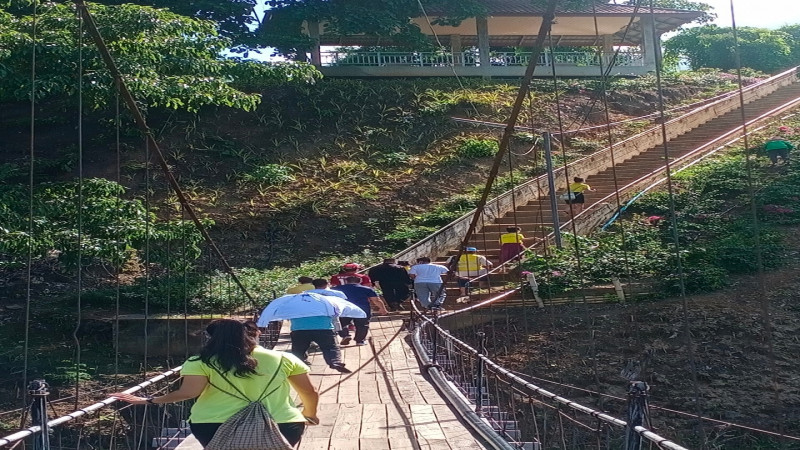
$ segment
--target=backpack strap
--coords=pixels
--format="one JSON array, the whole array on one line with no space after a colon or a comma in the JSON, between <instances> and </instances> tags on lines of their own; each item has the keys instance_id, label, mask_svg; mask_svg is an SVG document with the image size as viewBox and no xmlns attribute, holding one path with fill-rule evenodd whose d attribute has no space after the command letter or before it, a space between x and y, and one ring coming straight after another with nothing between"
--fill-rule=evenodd
<instances>
[{"instance_id":1,"label":"backpack strap","mask_svg":"<svg viewBox=\"0 0 800 450\"><path fill-rule=\"evenodd\" d=\"M260 402L281 387L279 385L267 393L267 390L281 370L284 358L282 355L277 368L270 378L260 396L255 401L251 400L235 385L213 364L208 365L223 378L238 394L237 395L225 390L214 384L209 379L208 383L213 387L220 391L240 400L245 401L249 403Z\"/></svg>"}]
</instances>

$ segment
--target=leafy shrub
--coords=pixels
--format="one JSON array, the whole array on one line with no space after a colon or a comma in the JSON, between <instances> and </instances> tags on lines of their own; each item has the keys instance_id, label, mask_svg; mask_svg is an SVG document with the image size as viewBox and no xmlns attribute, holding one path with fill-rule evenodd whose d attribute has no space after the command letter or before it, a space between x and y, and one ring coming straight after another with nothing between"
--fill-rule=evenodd
<instances>
[{"instance_id":1,"label":"leafy shrub","mask_svg":"<svg viewBox=\"0 0 800 450\"><path fill-rule=\"evenodd\" d=\"M728 155L705 161L675 175L675 180L682 182L685 188L692 191L701 197L712 197L722 199L727 199L746 192L747 188L746 180L747 178L745 157L740 155Z\"/></svg>"},{"instance_id":2,"label":"leafy shrub","mask_svg":"<svg viewBox=\"0 0 800 450\"><path fill-rule=\"evenodd\" d=\"M437 230L462 216L466 213L475 208L476 202L474 195L459 195L439 204L432 209L420 215L415 216L399 225L395 230L384 237L388 248L394 250L399 250L423 239Z\"/></svg>"},{"instance_id":3,"label":"leafy shrub","mask_svg":"<svg viewBox=\"0 0 800 450\"><path fill-rule=\"evenodd\" d=\"M596 151L601 149L605 146L603 143L593 140L579 137L575 137L570 140L570 146L577 150L584 152Z\"/></svg>"},{"instance_id":4,"label":"leafy shrub","mask_svg":"<svg viewBox=\"0 0 800 450\"><path fill-rule=\"evenodd\" d=\"M393 250L399 250L423 239L429 235L437 231L439 227L435 226L410 226L402 227L402 226L384 237L387 247Z\"/></svg>"},{"instance_id":5,"label":"leafy shrub","mask_svg":"<svg viewBox=\"0 0 800 450\"><path fill-rule=\"evenodd\" d=\"M295 285L299 276L308 276L314 278L328 278L339 271L343 263L350 262L356 262L368 267L379 262L382 256L368 251L350 255L327 255L315 260L306 262L294 267L275 267L271 269L261 269L243 268L238 271L238 276L247 289L255 296L260 306L265 306L273 298L284 294L288 287ZM217 274L220 280L216 282L220 287L215 294L217 298L211 299L205 297L197 301L195 306L203 310L214 311L214 304L221 301L236 302L241 306L250 306L235 286L228 285L225 274ZM228 287L232 291L227 291ZM229 306L225 309L230 310Z\"/></svg>"},{"instance_id":6,"label":"leafy shrub","mask_svg":"<svg viewBox=\"0 0 800 450\"><path fill-rule=\"evenodd\" d=\"M76 365L70 360L62 360L59 364L54 367L55 372L46 373L44 376L50 384L61 385L68 385L77 381L87 381L93 379L87 365L83 363Z\"/></svg>"},{"instance_id":7,"label":"leafy shrub","mask_svg":"<svg viewBox=\"0 0 800 450\"><path fill-rule=\"evenodd\" d=\"M463 215L474 208L477 203L471 197L465 196L457 196L438 205L431 210L413 218L410 224L414 225L441 227L446 225Z\"/></svg>"},{"instance_id":8,"label":"leafy shrub","mask_svg":"<svg viewBox=\"0 0 800 450\"><path fill-rule=\"evenodd\" d=\"M0 265L16 265L27 258L29 243L35 261L56 253L60 262L69 268L75 268L80 254L84 267L95 263L109 264L114 267L121 267L132 258L141 258L146 246L149 248L150 262L174 270L184 270L192 267L201 254L200 244L203 238L190 221L159 221L154 214L147 214L141 201L124 199L125 187L105 179L88 179L83 181L82 206L78 207L78 182L44 183L36 187L33 194L33 234L28 234L28 200L25 189L13 186L0 190L0 251ZM78 216L82 217L82 228L78 230ZM77 237L81 235L79 248Z\"/></svg>"},{"instance_id":9,"label":"leafy shrub","mask_svg":"<svg viewBox=\"0 0 800 450\"><path fill-rule=\"evenodd\" d=\"M255 166L253 170L242 175L241 180L246 183L254 183L271 185L275 186L287 183L295 180L290 167L280 164L265 164L261 165Z\"/></svg>"},{"instance_id":10,"label":"leafy shrub","mask_svg":"<svg viewBox=\"0 0 800 450\"><path fill-rule=\"evenodd\" d=\"M709 292L721 289L729 284L729 280L728 273L722 268L707 264L695 265L688 264L683 267L685 293L690 294ZM674 271L664 275L660 284L665 293L673 295L678 295L681 293L680 288L680 277L678 271Z\"/></svg>"},{"instance_id":11,"label":"leafy shrub","mask_svg":"<svg viewBox=\"0 0 800 450\"><path fill-rule=\"evenodd\" d=\"M463 141L459 146L456 153L461 157L466 158L480 158L494 156L499 150L499 145L496 140L486 139L478 139L470 138Z\"/></svg>"},{"instance_id":12,"label":"leafy shrub","mask_svg":"<svg viewBox=\"0 0 800 450\"><path fill-rule=\"evenodd\" d=\"M747 273L753 271L757 266L756 243L755 234L751 221L742 219L731 222L710 241L708 248L711 257L717 266L731 273ZM772 229L763 226L760 230L759 242L761 250L762 262L767 269L780 266L785 248L783 244L781 234Z\"/></svg>"},{"instance_id":13,"label":"leafy shrub","mask_svg":"<svg viewBox=\"0 0 800 450\"><path fill-rule=\"evenodd\" d=\"M381 166L386 166L390 167L399 166L407 163L411 159L411 155L403 152L397 151L382 154L376 158L376 163Z\"/></svg>"}]
</instances>

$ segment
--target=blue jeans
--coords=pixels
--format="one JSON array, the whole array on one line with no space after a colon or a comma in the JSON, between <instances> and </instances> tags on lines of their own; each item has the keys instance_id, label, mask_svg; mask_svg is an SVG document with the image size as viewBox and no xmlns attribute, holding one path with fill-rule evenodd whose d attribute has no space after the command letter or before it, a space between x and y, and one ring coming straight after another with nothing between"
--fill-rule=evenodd
<instances>
[{"instance_id":1,"label":"blue jeans","mask_svg":"<svg viewBox=\"0 0 800 450\"><path fill-rule=\"evenodd\" d=\"M414 282L414 289L418 299L424 308L428 308L432 306L441 306L445 299L446 294L445 289L442 288L443 283L423 282ZM436 296L441 288L441 293L437 299L433 300L431 299Z\"/></svg>"}]
</instances>

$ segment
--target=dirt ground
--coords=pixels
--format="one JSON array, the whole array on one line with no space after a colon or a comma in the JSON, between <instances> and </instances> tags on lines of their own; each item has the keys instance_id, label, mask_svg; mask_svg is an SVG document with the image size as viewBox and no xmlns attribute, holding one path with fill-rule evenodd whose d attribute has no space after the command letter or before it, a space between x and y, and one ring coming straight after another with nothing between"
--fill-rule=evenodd
<instances>
[{"instance_id":1,"label":"dirt ground","mask_svg":"<svg viewBox=\"0 0 800 450\"><path fill-rule=\"evenodd\" d=\"M494 339L489 350L503 366L534 377L530 380L545 388L582 403L612 412L618 417L624 417L627 382L622 372L638 372L638 379L649 383L652 420L656 431L691 448L800 448L800 440L771 439L761 434L707 421L698 426L692 414L792 435L800 435L800 373L797 368L800 345L800 263L795 255L793 261L780 270L764 274L738 277L730 287L715 293L621 305L576 305L553 307L527 314L527 324L522 314L511 314L509 334L503 335L505 323L496 325L487 335ZM546 380L578 387L618 398L601 396L551 383ZM771 333L766 333L764 313L767 309ZM681 411L689 415L665 412L658 407ZM690 333L692 346L688 345L686 330ZM684 300L687 312L684 320Z\"/></svg>"}]
</instances>

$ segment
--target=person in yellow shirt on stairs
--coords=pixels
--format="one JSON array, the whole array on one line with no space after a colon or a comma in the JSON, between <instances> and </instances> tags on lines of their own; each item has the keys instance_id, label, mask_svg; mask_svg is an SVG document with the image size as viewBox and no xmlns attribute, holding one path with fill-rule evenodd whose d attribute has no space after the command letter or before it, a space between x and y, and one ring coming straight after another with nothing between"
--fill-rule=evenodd
<instances>
[{"instance_id":1,"label":"person in yellow shirt on stairs","mask_svg":"<svg viewBox=\"0 0 800 450\"><path fill-rule=\"evenodd\" d=\"M488 270L494 265L484 256L477 254L477 248L473 247L466 247L464 252L458 260L457 268L458 284L461 297L467 296L467 289L470 285L469 280L473 278L487 274ZM479 286L487 282L486 276L479 280Z\"/></svg>"},{"instance_id":2,"label":"person in yellow shirt on stairs","mask_svg":"<svg viewBox=\"0 0 800 450\"><path fill-rule=\"evenodd\" d=\"M499 262L501 265L518 257L525 249L523 243L525 238L521 233L521 229L518 227L507 227L506 232L500 236L499 241L501 246L500 253Z\"/></svg>"},{"instance_id":3,"label":"person in yellow shirt on stairs","mask_svg":"<svg viewBox=\"0 0 800 450\"><path fill-rule=\"evenodd\" d=\"M574 182L569 185L568 192L569 197L565 200L567 204L573 205L573 214L576 215L583 211L585 204L584 192L593 192L590 186L586 184L584 179L580 177L573 177Z\"/></svg>"}]
</instances>

